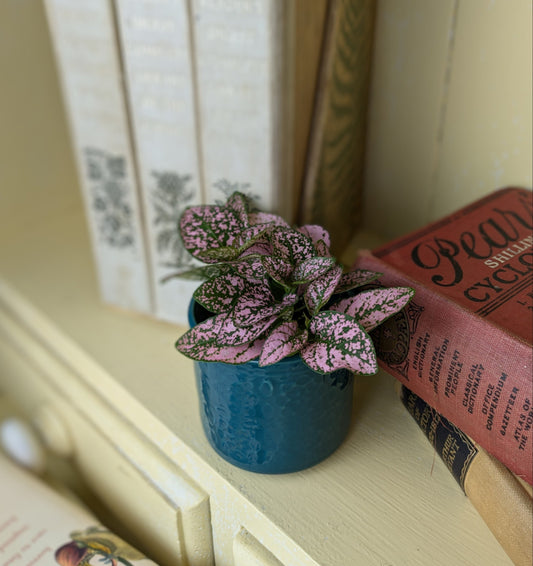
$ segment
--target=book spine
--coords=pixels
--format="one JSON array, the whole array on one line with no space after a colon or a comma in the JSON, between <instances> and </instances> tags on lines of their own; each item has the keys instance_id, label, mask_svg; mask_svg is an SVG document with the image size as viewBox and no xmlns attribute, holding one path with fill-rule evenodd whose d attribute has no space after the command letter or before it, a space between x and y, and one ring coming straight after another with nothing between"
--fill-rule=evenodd
<instances>
[{"instance_id":1,"label":"book spine","mask_svg":"<svg viewBox=\"0 0 533 566\"><path fill-rule=\"evenodd\" d=\"M437 412L419 397L402 385L398 390L401 401L422 430L498 541L516 565L530 566L533 562L533 503L531 497L512 473L501 463L475 443L457 427Z\"/></svg>"},{"instance_id":2,"label":"book spine","mask_svg":"<svg viewBox=\"0 0 533 566\"><path fill-rule=\"evenodd\" d=\"M336 249L343 250L362 217L362 190L366 132L366 124L375 11L375 3L371 0L333 0L330 5L324 51L317 91L317 101L313 118L308 160L301 204L301 223L321 224L329 231Z\"/></svg>"},{"instance_id":3,"label":"book spine","mask_svg":"<svg viewBox=\"0 0 533 566\"><path fill-rule=\"evenodd\" d=\"M357 267L382 273L379 283L388 286L409 286L415 289L415 298L405 309L372 333L380 366L438 411L529 484L532 484L533 405L531 388L533 369L531 348L525 343L485 320L464 310L455 303L430 290L367 252L362 252L356 262Z\"/></svg>"},{"instance_id":4,"label":"book spine","mask_svg":"<svg viewBox=\"0 0 533 566\"><path fill-rule=\"evenodd\" d=\"M166 279L173 273L192 267L192 258L184 248L177 229L179 217L186 206L202 204L202 185L200 173L200 154L197 136L195 85L187 0L176 0L172 2L154 2L150 0L115 0L119 33L125 69L125 79L135 144L141 199L144 209L146 237L154 298L154 313L157 318L186 325L188 302L198 283L178 278Z\"/></svg>"},{"instance_id":5,"label":"book spine","mask_svg":"<svg viewBox=\"0 0 533 566\"><path fill-rule=\"evenodd\" d=\"M235 189L249 194L263 210L285 213L280 208L281 185L283 177L282 150L286 139L282 127L284 118L280 115L284 100L284 65L285 27L290 25L283 16L287 7L281 0L249 0L223 2L216 0L192 0L192 16L195 60L197 75L201 139L207 202L224 201Z\"/></svg>"},{"instance_id":6,"label":"book spine","mask_svg":"<svg viewBox=\"0 0 533 566\"><path fill-rule=\"evenodd\" d=\"M101 294L104 301L113 305L146 313L151 312L152 308L142 221L124 92L122 87L120 61L115 33L113 12L110 0L46 0L45 5L69 123L73 150L79 171L79 177Z\"/></svg>"}]
</instances>

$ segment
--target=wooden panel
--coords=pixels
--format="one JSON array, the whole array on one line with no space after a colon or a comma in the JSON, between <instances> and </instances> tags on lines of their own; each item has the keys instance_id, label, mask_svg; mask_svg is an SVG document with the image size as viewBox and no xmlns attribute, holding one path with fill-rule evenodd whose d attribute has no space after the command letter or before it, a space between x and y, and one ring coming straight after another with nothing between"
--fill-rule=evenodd
<instances>
[{"instance_id":1,"label":"wooden panel","mask_svg":"<svg viewBox=\"0 0 533 566\"><path fill-rule=\"evenodd\" d=\"M435 219L501 186L515 184L532 187L532 124L532 4L530 0L498 0L491 2L484 0L462 0L459 5L440 149L435 178L433 201L429 211L430 219Z\"/></svg>"},{"instance_id":2,"label":"wooden panel","mask_svg":"<svg viewBox=\"0 0 533 566\"><path fill-rule=\"evenodd\" d=\"M443 101L443 96L454 16L455 0L381 0L378 4L368 130L365 193L366 205L364 225L389 238L425 223L431 194L429 188L434 172L434 165L438 149L438 133Z\"/></svg>"},{"instance_id":3,"label":"wooden panel","mask_svg":"<svg viewBox=\"0 0 533 566\"><path fill-rule=\"evenodd\" d=\"M130 531L136 535L141 547L162 564L186 562L189 566L208 566L213 563L213 558L209 498L195 483L152 445L146 442L89 390L79 383L78 379L5 313L0 313L0 348L3 372L9 372L11 379L7 380L3 388L12 397L22 401L23 408L31 415L43 414L41 409L55 410L58 421L63 423L72 443L72 457L81 473L103 503L104 507ZM44 431L43 438L49 437L48 431Z\"/></svg>"},{"instance_id":4,"label":"wooden panel","mask_svg":"<svg viewBox=\"0 0 533 566\"><path fill-rule=\"evenodd\" d=\"M366 210L365 226L391 238L421 226L501 186L516 184L532 187L532 109L531 100L532 6L530 0L432 0L381 0L378 9L365 184Z\"/></svg>"},{"instance_id":5,"label":"wooden panel","mask_svg":"<svg viewBox=\"0 0 533 566\"><path fill-rule=\"evenodd\" d=\"M275 557L254 537L245 529L241 529L234 539L233 549L234 555L234 566L283 566L281 562Z\"/></svg>"}]
</instances>

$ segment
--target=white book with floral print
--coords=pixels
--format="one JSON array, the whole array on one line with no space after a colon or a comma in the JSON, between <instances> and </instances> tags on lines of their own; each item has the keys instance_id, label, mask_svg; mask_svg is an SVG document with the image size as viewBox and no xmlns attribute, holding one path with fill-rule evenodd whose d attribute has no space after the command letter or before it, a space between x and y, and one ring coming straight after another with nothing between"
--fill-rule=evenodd
<instances>
[{"instance_id":1,"label":"white book with floral print","mask_svg":"<svg viewBox=\"0 0 533 566\"><path fill-rule=\"evenodd\" d=\"M146 0L115 0L118 32L124 65L126 93L128 98L139 176L139 182L145 222L145 234L151 271L150 275L154 299L154 315L158 318L181 324L187 324L187 309L190 298L198 282L169 276L193 266L192 258L183 248L177 227L179 217L185 206L201 204L202 197L195 99L195 87L187 0L160 1Z\"/></svg>"},{"instance_id":2,"label":"white book with floral print","mask_svg":"<svg viewBox=\"0 0 533 566\"><path fill-rule=\"evenodd\" d=\"M197 74L203 168L208 203L223 201L235 190L250 194L262 210L279 213L290 223L295 221L305 163L327 5L326 0L293 0L191 0L195 64Z\"/></svg>"},{"instance_id":3,"label":"white book with floral print","mask_svg":"<svg viewBox=\"0 0 533 566\"><path fill-rule=\"evenodd\" d=\"M73 151L76 159L102 299L107 303L127 309L148 313L152 310L151 297L137 185L124 92L121 79L121 66L114 24L113 6L110 0L44 0L66 110L69 121Z\"/></svg>"}]
</instances>

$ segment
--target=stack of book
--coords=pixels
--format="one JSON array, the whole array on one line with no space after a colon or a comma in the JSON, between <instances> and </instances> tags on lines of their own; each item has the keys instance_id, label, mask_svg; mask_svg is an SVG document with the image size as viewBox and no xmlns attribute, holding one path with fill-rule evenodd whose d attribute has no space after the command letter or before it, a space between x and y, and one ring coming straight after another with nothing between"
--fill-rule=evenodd
<instances>
[{"instance_id":1,"label":"stack of book","mask_svg":"<svg viewBox=\"0 0 533 566\"><path fill-rule=\"evenodd\" d=\"M533 561L533 509L532 505L533 451L533 203L531 190L505 187L434 223L372 251L361 251L356 262L358 267L383 273L379 283L414 287L416 295L407 308L374 331L373 337L381 367L398 379L401 399L516 565L531 565Z\"/></svg>"},{"instance_id":2,"label":"stack of book","mask_svg":"<svg viewBox=\"0 0 533 566\"><path fill-rule=\"evenodd\" d=\"M276 212L292 222L322 224L332 233L334 244L340 250L350 238L360 212L365 123L375 0L226 0L78 0L44 0L77 164L102 297L107 303L185 325L187 304L196 283L171 276L191 266L177 231L177 220L186 206L223 201L236 188L251 195L261 209Z\"/></svg>"}]
</instances>

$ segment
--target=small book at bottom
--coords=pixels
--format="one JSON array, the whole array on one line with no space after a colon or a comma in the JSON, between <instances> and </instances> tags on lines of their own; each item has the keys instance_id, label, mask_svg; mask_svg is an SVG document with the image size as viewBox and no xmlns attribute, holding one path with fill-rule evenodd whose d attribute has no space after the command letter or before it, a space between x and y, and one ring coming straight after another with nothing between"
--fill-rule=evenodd
<instances>
[{"instance_id":1,"label":"small book at bottom","mask_svg":"<svg viewBox=\"0 0 533 566\"><path fill-rule=\"evenodd\" d=\"M480 447L459 429L406 387L397 382L396 387L402 402L422 430L507 554L517 566L531 566L533 562L533 501L526 487L500 462Z\"/></svg>"}]
</instances>

